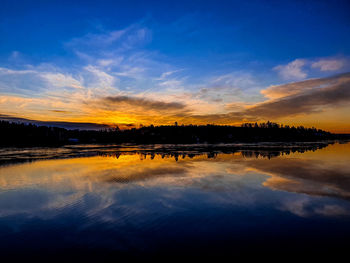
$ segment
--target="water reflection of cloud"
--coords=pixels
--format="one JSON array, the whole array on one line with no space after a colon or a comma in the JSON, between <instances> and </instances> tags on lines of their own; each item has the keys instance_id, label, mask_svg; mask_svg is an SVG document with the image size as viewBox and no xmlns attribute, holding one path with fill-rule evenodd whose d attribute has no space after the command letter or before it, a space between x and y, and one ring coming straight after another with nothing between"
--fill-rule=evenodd
<instances>
[{"instance_id":1,"label":"water reflection of cloud","mask_svg":"<svg viewBox=\"0 0 350 263\"><path fill-rule=\"evenodd\" d=\"M298 216L303 217L319 216L334 217L349 216L350 214L349 205L345 204L334 204L323 201L316 199L312 199L307 196L303 196L299 198L287 199L280 203L279 209L283 211L287 211Z\"/></svg>"},{"instance_id":2,"label":"water reflection of cloud","mask_svg":"<svg viewBox=\"0 0 350 263\"><path fill-rule=\"evenodd\" d=\"M21 191L9 191L1 193L0 204L1 211L0 215L4 216L5 215L17 213L19 212L24 213L32 213L36 211L40 211L42 208L46 207L51 200L49 195L44 191L28 189L24 189Z\"/></svg>"},{"instance_id":3,"label":"water reflection of cloud","mask_svg":"<svg viewBox=\"0 0 350 263\"><path fill-rule=\"evenodd\" d=\"M265 162L258 160L249 163L248 165L258 170L271 176L264 183L264 185L273 189L282 190L290 192L302 193L310 195L321 196L335 197L337 198L350 199L350 173L348 165L335 164L326 160L307 160L292 158L287 158L285 159L276 159Z\"/></svg>"},{"instance_id":4,"label":"water reflection of cloud","mask_svg":"<svg viewBox=\"0 0 350 263\"><path fill-rule=\"evenodd\" d=\"M131 171L122 171L114 170L104 171L106 172L99 177L104 177L106 182L128 183L138 181L148 180L153 179L159 177L163 178L168 176L172 176L179 177L184 176L187 172L188 168L184 167L157 167L153 168L144 168L138 169Z\"/></svg>"}]
</instances>

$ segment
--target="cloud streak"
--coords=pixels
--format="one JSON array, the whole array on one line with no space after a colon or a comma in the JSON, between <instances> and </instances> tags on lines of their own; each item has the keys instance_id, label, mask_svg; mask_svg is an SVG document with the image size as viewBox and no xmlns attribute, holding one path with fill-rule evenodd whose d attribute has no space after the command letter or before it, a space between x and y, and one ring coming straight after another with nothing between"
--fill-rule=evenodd
<instances>
[{"instance_id":1,"label":"cloud streak","mask_svg":"<svg viewBox=\"0 0 350 263\"><path fill-rule=\"evenodd\" d=\"M319 107L334 106L338 106L343 103L350 103L350 73L347 73L334 77L322 79L311 80L307 82L295 83L295 90L297 90L297 94L280 98L276 100L266 102L258 105L246 110L245 113L249 115L255 115L261 117L276 118L298 114L302 113L305 114L321 110ZM288 94L290 85L285 85L278 88L281 93L284 89ZM302 90L305 85L306 89ZM315 86L321 84L321 86Z\"/></svg>"},{"instance_id":2,"label":"cloud streak","mask_svg":"<svg viewBox=\"0 0 350 263\"><path fill-rule=\"evenodd\" d=\"M338 106L343 103L350 103L350 75L345 75L342 79L343 81L338 80L335 84L331 84L325 88L309 90L298 94L280 98L280 99L263 103L246 110L245 114L252 116L257 116L267 118L277 118L299 114L306 114L322 110L320 107L323 108L329 106Z\"/></svg>"},{"instance_id":3,"label":"cloud streak","mask_svg":"<svg viewBox=\"0 0 350 263\"><path fill-rule=\"evenodd\" d=\"M104 98L103 97L102 101L105 105L110 106L121 105L125 105L125 104L136 107L140 107L149 110L157 110L161 111L168 110L172 110L177 111L186 109L186 105L182 103L178 102L171 102L157 101L145 98L136 97L124 96L109 96Z\"/></svg>"}]
</instances>

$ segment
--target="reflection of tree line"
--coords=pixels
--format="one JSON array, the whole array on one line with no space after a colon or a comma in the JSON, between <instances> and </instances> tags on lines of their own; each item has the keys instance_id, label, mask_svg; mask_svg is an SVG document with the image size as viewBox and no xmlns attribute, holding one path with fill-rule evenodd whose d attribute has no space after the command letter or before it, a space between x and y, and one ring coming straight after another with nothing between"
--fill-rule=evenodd
<instances>
[{"instance_id":1,"label":"reflection of tree line","mask_svg":"<svg viewBox=\"0 0 350 263\"><path fill-rule=\"evenodd\" d=\"M0 165L22 162L49 159L75 158L82 157L104 156L118 158L122 155L127 155L138 154L141 160L146 159L152 160L157 156L163 158L172 158L177 161L180 159L190 158L191 159L197 156L204 156L209 159L216 158L218 154L232 154L239 153L245 158L267 158L269 159L283 155L288 155L295 152L302 153L308 151L315 151L334 143L333 140L328 142L287 144L274 145L268 143L263 145L259 144L247 144L243 145L231 144L201 145L155 145L152 147L141 148L134 145L112 146L91 145L79 146L68 146L57 148L7 148L3 148L0 154Z\"/></svg>"},{"instance_id":2,"label":"reflection of tree line","mask_svg":"<svg viewBox=\"0 0 350 263\"><path fill-rule=\"evenodd\" d=\"M137 151L137 150L132 152L128 151L124 152L103 152L99 153L100 156L113 157L119 159L120 156L125 155L136 154L140 156L140 160L152 160L158 156L163 159L173 159L176 161L187 158L191 159L198 156L206 157L208 159L215 159L218 154L232 154L239 153L245 158L265 158L269 159L285 155L289 155L292 153L303 153L309 151L315 151L327 147L329 143L325 144L304 145L289 147L291 146L279 147L266 147L251 149L251 146L244 149L241 147L234 149L219 149L213 148L211 152L201 151L191 151L189 148L187 152L175 151L168 151L164 150L163 152L158 150L153 151L149 150Z\"/></svg>"},{"instance_id":3,"label":"reflection of tree line","mask_svg":"<svg viewBox=\"0 0 350 263\"><path fill-rule=\"evenodd\" d=\"M7 146L33 146L60 145L82 143L118 143L155 144L186 144L209 143L263 142L264 141L268 142L309 141L318 141L339 138L340 135L336 135L319 129L313 128L295 127L285 126L269 122L258 124L245 124L240 127L224 125L190 125L146 126L124 130L118 128L108 129L98 131L86 130L69 130L62 128L42 126L37 126L32 124L12 123L5 121L0 121L0 145Z\"/></svg>"},{"instance_id":4,"label":"reflection of tree line","mask_svg":"<svg viewBox=\"0 0 350 263\"><path fill-rule=\"evenodd\" d=\"M315 151L324 148L329 145L324 144L324 145L319 144L319 145L310 146L303 148L289 148L277 151L275 150L267 150L253 151L255 150L247 151L245 150L241 152L242 156L246 157L247 158L259 158L259 157L271 159L271 158L285 155L289 155L292 153L303 153L309 151Z\"/></svg>"}]
</instances>

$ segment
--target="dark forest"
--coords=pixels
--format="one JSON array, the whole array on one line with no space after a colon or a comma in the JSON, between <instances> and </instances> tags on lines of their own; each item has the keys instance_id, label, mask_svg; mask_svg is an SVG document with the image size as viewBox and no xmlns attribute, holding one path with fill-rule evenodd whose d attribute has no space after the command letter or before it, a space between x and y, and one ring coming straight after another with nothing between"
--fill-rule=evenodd
<instances>
[{"instance_id":1,"label":"dark forest","mask_svg":"<svg viewBox=\"0 0 350 263\"><path fill-rule=\"evenodd\" d=\"M70 130L56 127L40 126L29 124L1 121L0 124L0 145L5 146L56 146L68 144L87 143L114 143L161 144L165 143L180 144L213 143L257 142L278 142L307 141L317 141L335 139L346 137L314 128L306 128L302 126L292 127L271 122L263 123L247 123L240 126L200 125L183 125L153 126L153 125L130 129L122 130L117 127L97 131L89 130Z\"/></svg>"}]
</instances>

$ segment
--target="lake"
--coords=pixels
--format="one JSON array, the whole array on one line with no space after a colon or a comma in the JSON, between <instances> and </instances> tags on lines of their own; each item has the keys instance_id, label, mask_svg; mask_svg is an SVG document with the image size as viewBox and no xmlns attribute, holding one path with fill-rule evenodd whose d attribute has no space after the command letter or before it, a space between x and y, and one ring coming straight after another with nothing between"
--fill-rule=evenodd
<instances>
[{"instance_id":1,"label":"lake","mask_svg":"<svg viewBox=\"0 0 350 263\"><path fill-rule=\"evenodd\" d=\"M104 257L191 256L197 257L214 256L250 257L254 253L265 255L298 255L302 253L312 255L345 254L350 238L350 143L342 142L293 144L179 145L154 145L148 146L126 145L120 146L80 145L57 148L4 148L0 150L0 251L3 257L47 258L62 257L73 257L89 259L100 259Z\"/></svg>"}]
</instances>

